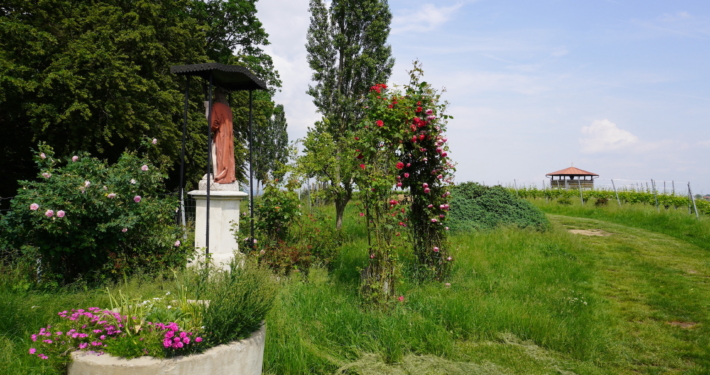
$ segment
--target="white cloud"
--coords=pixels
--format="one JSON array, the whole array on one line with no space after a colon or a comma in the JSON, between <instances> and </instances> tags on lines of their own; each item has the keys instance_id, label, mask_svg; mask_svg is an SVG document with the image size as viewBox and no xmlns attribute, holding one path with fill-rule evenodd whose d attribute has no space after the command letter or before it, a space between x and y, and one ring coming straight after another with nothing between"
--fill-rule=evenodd
<instances>
[{"instance_id":1,"label":"white cloud","mask_svg":"<svg viewBox=\"0 0 710 375\"><path fill-rule=\"evenodd\" d=\"M582 153L596 153L620 150L635 146L639 143L639 138L628 131L618 128L617 125L606 119L593 121L591 125L582 127L581 132L585 137L579 139Z\"/></svg>"},{"instance_id":2,"label":"white cloud","mask_svg":"<svg viewBox=\"0 0 710 375\"><path fill-rule=\"evenodd\" d=\"M419 8L416 12L408 12L401 14L395 14L392 21L392 34L397 34L405 32L422 31L430 31L449 20L452 14L464 4L460 3L455 5L446 7L438 7L432 4L425 4Z\"/></svg>"}]
</instances>

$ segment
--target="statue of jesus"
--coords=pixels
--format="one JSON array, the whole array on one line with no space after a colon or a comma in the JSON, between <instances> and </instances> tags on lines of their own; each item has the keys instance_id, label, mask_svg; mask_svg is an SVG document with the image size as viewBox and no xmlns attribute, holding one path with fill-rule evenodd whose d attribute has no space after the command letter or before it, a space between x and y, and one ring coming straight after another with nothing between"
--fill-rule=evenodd
<instances>
[{"instance_id":1,"label":"statue of jesus","mask_svg":"<svg viewBox=\"0 0 710 375\"><path fill-rule=\"evenodd\" d=\"M226 92L220 88L216 88L215 99L212 106L211 120L212 140L213 138L212 152L214 183L223 184L229 184L236 181L235 172L235 164L233 138L233 118L232 111L228 104ZM209 102L205 102L206 108Z\"/></svg>"}]
</instances>

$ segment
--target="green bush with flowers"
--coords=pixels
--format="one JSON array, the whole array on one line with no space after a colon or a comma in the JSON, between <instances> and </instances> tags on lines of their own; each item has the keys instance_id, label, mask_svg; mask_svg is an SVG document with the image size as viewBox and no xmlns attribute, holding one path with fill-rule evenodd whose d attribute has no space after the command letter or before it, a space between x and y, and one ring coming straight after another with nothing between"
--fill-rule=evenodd
<instances>
[{"instance_id":1,"label":"green bush with flowers","mask_svg":"<svg viewBox=\"0 0 710 375\"><path fill-rule=\"evenodd\" d=\"M38 178L33 181L20 181L21 187L12 202L12 211L3 218L3 235L10 248L36 249L41 261L42 280L55 280L59 282L70 282L80 278L89 281L110 278L133 273L138 270L151 271L184 265L192 249L181 244L182 230L175 222L175 212L178 206L177 198L166 195L163 189L164 174L146 158L132 152L125 152L116 164L110 165L83 152L68 158L56 158L50 146L41 143L34 158L39 168Z\"/></svg>"},{"instance_id":2,"label":"green bush with flowers","mask_svg":"<svg viewBox=\"0 0 710 375\"><path fill-rule=\"evenodd\" d=\"M451 117L445 114L446 103L440 103L440 95L428 83L420 81L423 72L417 63L410 73L411 81L402 91L390 90L383 84L374 85L365 100L365 117L359 130L352 136L355 141L353 155L359 162L355 178L364 207L368 231L370 263L363 273L363 291L366 298L375 301L387 301L396 295L394 288L398 268L394 250L397 246L411 247L418 261L417 277L441 280L449 270L452 259L448 252L446 220L449 208L449 187L453 182L454 165L448 156L447 140L444 135L447 120Z\"/></svg>"}]
</instances>

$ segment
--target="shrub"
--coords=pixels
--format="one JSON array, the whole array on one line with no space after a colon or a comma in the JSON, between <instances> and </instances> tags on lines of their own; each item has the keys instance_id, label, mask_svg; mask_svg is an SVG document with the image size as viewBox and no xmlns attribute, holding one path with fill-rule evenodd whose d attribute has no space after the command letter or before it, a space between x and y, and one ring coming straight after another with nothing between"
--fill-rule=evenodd
<instances>
[{"instance_id":1,"label":"shrub","mask_svg":"<svg viewBox=\"0 0 710 375\"><path fill-rule=\"evenodd\" d=\"M190 251L187 246L180 246L181 230L174 222L175 210L178 206L176 198L165 196L162 190L164 175L146 159L130 152L124 153L115 165L110 165L85 153L78 154L65 162L54 158L51 148L41 144L35 160L40 170L36 181L20 181L21 187L12 203L12 212L5 216L6 240L16 249L32 247L40 253L43 278L53 277L62 282L72 281L80 277L90 280L129 274L141 269L150 271L183 265Z\"/></svg>"},{"instance_id":2,"label":"shrub","mask_svg":"<svg viewBox=\"0 0 710 375\"><path fill-rule=\"evenodd\" d=\"M271 308L277 292L277 286L271 274L267 269L259 267L255 262L249 261L239 266L238 260L233 260L229 271L213 274L208 284L208 292L205 298L211 301L204 313L203 321L205 336L210 346L218 345L245 338L259 328Z\"/></svg>"},{"instance_id":3,"label":"shrub","mask_svg":"<svg viewBox=\"0 0 710 375\"><path fill-rule=\"evenodd\" d=\"M466 182L453 187L449 226L453 230L492 229L500 225L510 225L522 228L530 227L540 230L547 230L549 223L543 212L527 201L516 196L501 186L488 187L472 182Z\"/></svg>"}]
</instances>

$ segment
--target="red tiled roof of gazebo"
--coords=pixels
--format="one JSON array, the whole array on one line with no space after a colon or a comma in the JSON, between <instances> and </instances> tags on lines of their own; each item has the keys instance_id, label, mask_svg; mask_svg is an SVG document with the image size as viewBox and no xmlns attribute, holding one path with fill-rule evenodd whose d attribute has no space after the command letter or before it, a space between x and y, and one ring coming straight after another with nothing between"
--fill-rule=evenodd
<instances>
[{"instance_id":1,"label":"red tiled roof of gazebo","mask_svg":"<svg viewBox=\"0 0 710 375\"><path fill-rule=\"evenodd\" d=\"M546 176L596 176L598 177L599 175L594 173L582 170L575 167L571 167L558 171L546 174Z\"/></svg>"}]
</instances>

